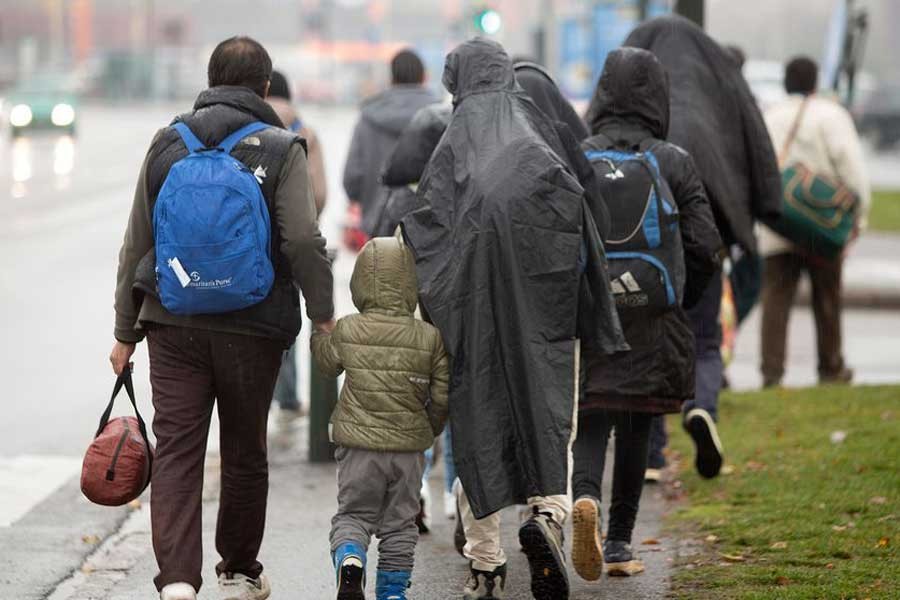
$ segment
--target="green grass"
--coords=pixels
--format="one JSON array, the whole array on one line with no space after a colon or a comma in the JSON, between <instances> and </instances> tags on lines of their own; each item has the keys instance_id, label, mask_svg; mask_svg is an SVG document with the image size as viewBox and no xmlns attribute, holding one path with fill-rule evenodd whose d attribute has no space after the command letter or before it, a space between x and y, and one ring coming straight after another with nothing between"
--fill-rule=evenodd
<instances>
[{"instance_id":1,"label":"green grass","mask_svg":"<svg viewBox=\"0 0 900 600\"><path fill-rule=\"evenodd\" d=\"M689 542L681 556L674 580L674 591L677 598L703 599L738 598L745 599L900 598L900 387L820 388L722 395L720 433L725 447L726 473L711 482L700 479L692 468L693 446L674 419L669 423L674 454L681 461L680 482L686 501L668 517L667 528ZM843 443L832 443L832 432L847 432Z\"/></svg>"},{"instance_id":2,"label":"green grass","mask_svg":"<svg viewBox=\"0 0 900 600\"><path fill-rule=\"evenodd\" d=\"M888 191L873 191L872 206L869 218L869 225L872 230L890 232L900 232L900 190Z\"/></svg>"}]
</instances>

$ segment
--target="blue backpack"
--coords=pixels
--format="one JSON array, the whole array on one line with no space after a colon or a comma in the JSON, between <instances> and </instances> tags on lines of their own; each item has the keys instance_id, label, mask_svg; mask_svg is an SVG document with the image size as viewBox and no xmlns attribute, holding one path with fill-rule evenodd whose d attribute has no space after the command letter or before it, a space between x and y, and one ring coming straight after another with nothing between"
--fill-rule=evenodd
<instances>
[{"instance_id":1,"label":"blue backpack","mask_svg":"<svg viewBox=\"0 0 900 600\"><path fill-rule=\"evenodd\" d=\"M259 183L249 168L230 154L242 138L269 127L261 122L253 122L230 134L215 147L205 148L186 124L179 122L173 125L190 153L172 165L158 195L153 214L158 289L161 302L166 310L177 315L213 314L235 311L259 303L268 296L274 280L274 271L270 256L271 230L269 211Z\"/></svg>"},{"instance_id":2,"label":"blue backpack","mask_svg":"<svg viewBox=\"0 0 900 600\"><path fill-rule=\"evenodd\" d=\"M592 165L611 216L611 231L605 243L611 280L611 287L620 315L636 311L662 312L681 304L685 278L685 268L677 205L668 184L662 176L651 142L635 148L618 148L611 143L601 150L587 150L586 156ZM598 136L602 142L608 140L603 136Z\"/></svg>"}]
</instances>

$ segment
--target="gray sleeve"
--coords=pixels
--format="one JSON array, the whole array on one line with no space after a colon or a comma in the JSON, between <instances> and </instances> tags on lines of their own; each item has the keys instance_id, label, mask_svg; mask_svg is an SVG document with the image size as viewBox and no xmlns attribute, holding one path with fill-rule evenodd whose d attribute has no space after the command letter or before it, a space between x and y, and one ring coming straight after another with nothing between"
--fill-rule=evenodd
<instances>
[{"instance_id":1,"label":"gray sleeve","mask_svg":"<svg viewBox=\"0 0 900 600\"><path fill-rule=\"evenodd\" d=\"M361 119L355 126L343 174L343 186L348 198L352 202L360 202L365 177L364 164L365 126Z\"/></svg>"},{"instance_id":2,"label":"gray sleeve","mask_svg":"<svg viewBox=\"0 0 900 600\"><path fill-rule=\"evenodd\" d=\"M300 288L307 305L307 316L314 322L328 321L333 315L333 282L330 262L326 253L326 241L318 228L316 207L310 183L306 154L300 144L294 144L291 149L282 170L275 196L275 218L281 237L281 250L290 264L293 278Z\"/></svg>"}]
</instances>

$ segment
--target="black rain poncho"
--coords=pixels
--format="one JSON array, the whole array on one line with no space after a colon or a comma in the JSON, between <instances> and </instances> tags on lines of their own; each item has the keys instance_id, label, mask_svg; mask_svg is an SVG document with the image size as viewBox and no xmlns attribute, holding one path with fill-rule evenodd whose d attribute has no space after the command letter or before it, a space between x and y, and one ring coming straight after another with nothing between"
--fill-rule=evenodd
<instances>
[{"instance_id":1,"label":"black rain poncho","mask_svg":"<svg viewBox=\"0 0 900 600\"><path fill-rule=\"evenodd\" d=\"M451 358L450 413L456 468L476 517L480 518L533 496L566 494L568 486L568 449L575 406L577 313L583 266L584 190L567 166L555 126L517 85L509 58L499 44L479 38L459 46L447 58L443 81L454 97L454 114L417 188L423 208L403 219L404 235L416 258L420 301L440 331ZM615 334L610 352L622 345L621 331Z\"/></svg>"},{"instance_id":2,"label":"black rain poncho","mask_svg":"<svg viewBox=\"0 0 900 600\"><path fill-rule=\"evenodd\" d=\"M777 218L781 210L781 178L769 135L755 100L738 67L723 48L693 23L680 16L667 16L650 20L636 28L622 44L652 51L667 69L671 84L671 123L667 140L684 148L693 158L707 190L721 233L727 244L737 243L749 252L756 253L754 219L766 221ZM589 109L588 123L594 119Z\"/></svg>"}]
</instances>

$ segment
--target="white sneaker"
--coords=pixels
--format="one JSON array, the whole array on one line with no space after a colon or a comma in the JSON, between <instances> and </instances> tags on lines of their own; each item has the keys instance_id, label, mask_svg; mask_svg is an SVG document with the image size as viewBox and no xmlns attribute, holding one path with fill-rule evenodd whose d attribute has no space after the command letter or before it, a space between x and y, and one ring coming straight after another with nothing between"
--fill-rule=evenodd
<instances>
[{"instance_id":1,"label":"white sneaker","mask_svg":"<svg viewBox=\"0 0 900 600\"><path fill-rule=\"evenodd\" d=\"M445 491L443 495L443 505L444 513L445 517L449 520L456 520L456 500L454 494L451 492Z\"/></svg>"},{"instance_id":2,"label":"white sneaker","mask_svg":"<svg viewBox=\"0 0 900 600\"><path fill-rule=\"evenodd\" d=\"M222 600L264 600L270 597L271 589L268 579L263 573L257 579L253 579L243 574L237 573L232 574L226 573L222 573L218 579L219 589L222 594Z\"/></svg>"},{"instance_id":3,"label":"white sneaker","mask_svg":"<svg viewBox=\"0 0 900 600\"><path fill-rule=\"evenodd\" d=\"M165 585L160 592L160 600L196 600L197 596L196 591L191 584L180 582Z\"/></svg>"}]
</instances>

